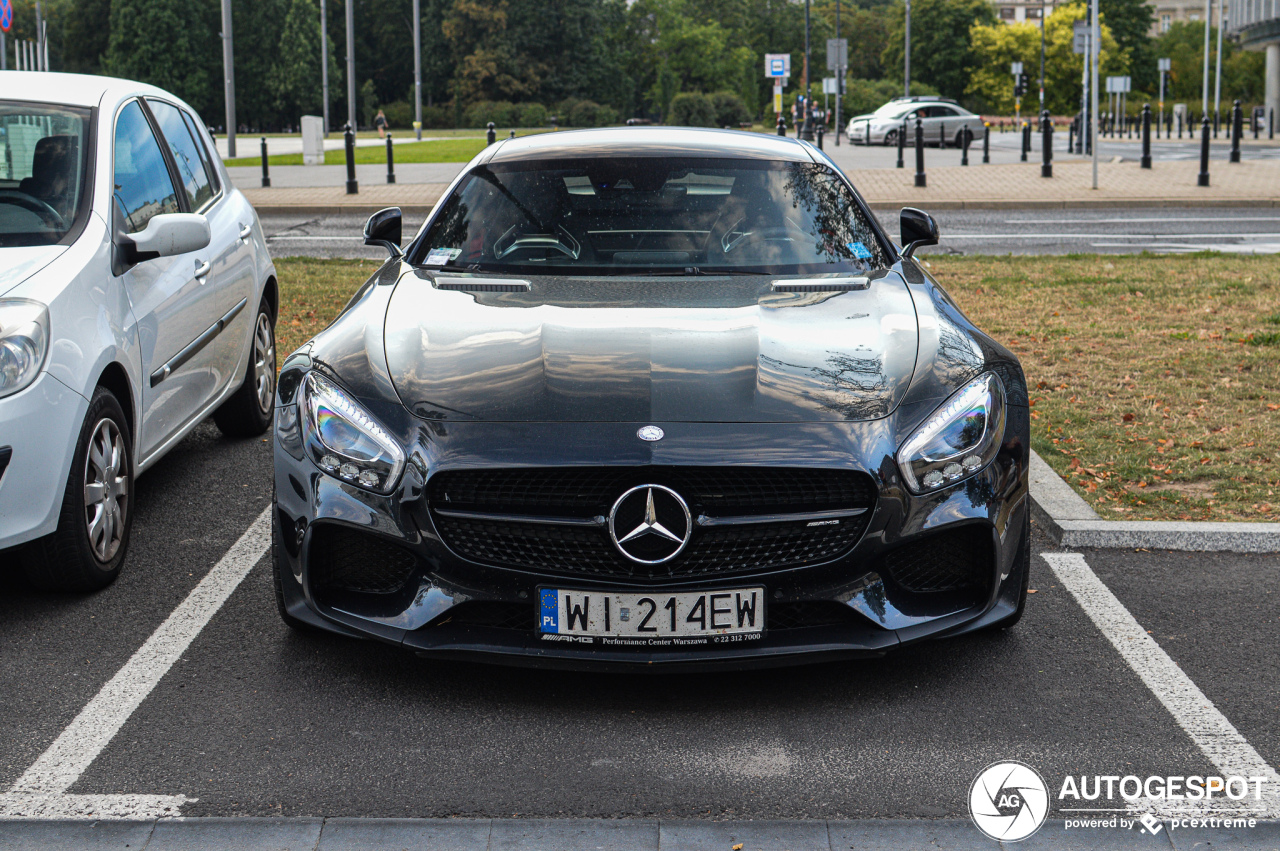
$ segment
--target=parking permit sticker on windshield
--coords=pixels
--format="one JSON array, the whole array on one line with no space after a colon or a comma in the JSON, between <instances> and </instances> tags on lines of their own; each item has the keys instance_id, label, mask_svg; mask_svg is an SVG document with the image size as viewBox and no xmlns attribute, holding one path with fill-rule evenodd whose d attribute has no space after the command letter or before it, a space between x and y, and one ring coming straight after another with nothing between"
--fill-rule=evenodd
<instances>
[{"instance_id":1,"label":"parking permit sticker on windshield","mask_svg":"<svg viewBox=\"0 0 1280 851\"><path fill-rule=\"evenodd\" d=\"M847 244L847 247L856 258L863 259L870 259L873 255L862 242L855 241Z\"/></svg>"},{"instance_id":2,"label":"parking permit sticker on windshield","mask_svg":"<svg viewBox=\"0 0 1280 851\"><path fill-rule=\"evenodd\" d=\"M424 262L424 265L445 265L460 255L462 249L454 248L438 248L430 250Z\"/></svg>"}]
</instances>

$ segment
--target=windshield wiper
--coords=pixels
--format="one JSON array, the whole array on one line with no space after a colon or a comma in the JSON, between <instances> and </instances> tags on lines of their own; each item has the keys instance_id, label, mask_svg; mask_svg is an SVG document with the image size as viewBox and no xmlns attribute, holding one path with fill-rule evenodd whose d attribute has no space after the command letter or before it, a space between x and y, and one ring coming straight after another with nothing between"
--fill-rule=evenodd
<instances>
[{"instance_id":1,"label":"windshield wiper","mask_svg":"<svg viewBox=\"0 0 1280 851\"><path fill-rule=\"evenodd\" d=\"M653 276L744 276L759 277L766 276L770 273L730 268L713 268L693 266L673 268L668 267L639 271L619 272L619 274L635 274Z\"/></svg>"}]
</instances>

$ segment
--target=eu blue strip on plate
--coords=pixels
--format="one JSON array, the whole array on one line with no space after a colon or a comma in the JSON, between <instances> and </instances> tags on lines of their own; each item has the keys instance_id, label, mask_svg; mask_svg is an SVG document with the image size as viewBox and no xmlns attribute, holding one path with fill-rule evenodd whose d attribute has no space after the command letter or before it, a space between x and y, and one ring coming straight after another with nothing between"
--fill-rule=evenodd
<instances>
[{"instance_id":1,"label":"eu blue strip on plate","mask_svg":"<svg viewBox=\"0 0 1280 851\"><path fill-rule=\"evenodd\" d=\"M558 633L558 614L557 591L553 589L541 589L540 594L540 628L543 633Z\"/></svg>"}]
</instances>

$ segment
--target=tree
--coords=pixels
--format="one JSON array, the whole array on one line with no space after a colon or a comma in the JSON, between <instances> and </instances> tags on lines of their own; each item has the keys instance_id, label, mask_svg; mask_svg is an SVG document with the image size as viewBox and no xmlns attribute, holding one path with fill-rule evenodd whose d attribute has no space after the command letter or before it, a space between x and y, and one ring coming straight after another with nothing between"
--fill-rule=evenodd
<instances>
[{"instance_id":1,"label":"tree","mask_svg":"<svg viewBox=\"0 0 1280 851\"><path fill-rule=\"evenodd\" d=\"M958 98L965 94L976 59L971 44L971 30L975 25L989 25L997 23L994 7L988 0L913 0L912 10L911 69L912 82L918 81L934 87L944 96ZM900 3L895 5L890 24L888 43L882 55L884 65L890 75L901 80L903 69L905 26L905 7Z\"/></svg>"},{"instance_id":2,"label":"tree","mask_svg":"<svg viewBox=\"0 0 1280 851\"><path fill-rule=\"evenodd\" d=\"M297 124L300 116L304 114L322 115L321 46L319 28L319 6L316 0L292 0L281 30L279 48L268 76L268 84L278 116L292 124ZM334 90L341 90L341 74L331 42L329 48L329 83Z\"/></svg>"},{"instance_id":3,"label":"tree","mask_svg":"<svg viewBox=\"0 0 1280 851\"><path fill-rule=\"evenodd\" d=\"M56 6L57 14L50 27L51 34L60 32L61 62L52 66L68 72L96 74L102 70L109 44L111 0L66 0Z\"/></svg>"},{"instance_id":4,"label":"tree","mask_svg":"<svg viewBox=\"0 0 1280 851\"><path fill-rule=\"evenodd\" d=\"M1154 6L1148 4L1147 0L1099 0L1099 17L1106 21L1120 50L1125 51L1129 58L1127 73L1132 77L1132 91L1151 91L1158 83L1158 75L1154 56L1151 51L1152 40L1149 34L1154 24Z\"/></svg>"},{"instance_id":5,"label":"tree","mask_svg":"<svg viewBox=\"0 0 1280 851\"><path fill-rule=\"evenodd\" d=\"M109 74L152 84L170 91L187 101L211 123L217 123L223 103L221 84L221 51L209 49L209 45L219 45L219 27L212 18L216 13L216 5L191 3L186 0L112 0L110 17L110 33L104 70Z\"/></svg>"},{"instance_id":6,"label":"tree","mask_svg":"<svg viewBox=\"0 0 1280 851\"><path fill-rule=\"evenodd\" d=\"M1155 41L1151 51L1158 57L1171 58L1171 69L1166 86L1166 101L1190 101L1199 110L1203 83L1203 52L1204 24L1200 22L1176 22ZM1265 58L1264 53L1243 50L1231 40L1223 40L1223 76L1222 93L1225 106L1229 106L1232 99L1239 98L1246 104L1260 103L1263 96L1263 77ZM1209 100L1212 107L1217 37L1216 28L1210 28L1210 81Z\"/></svg>"},{"instance_id":7,"label":"tree","mask_svg":"<svg viewBox=\"0 0 1280 851\"><path fill-rule=\"evenodd\" d=\"M975 64L966 93L978 109L998 113L1012 113L1014 108L1013 81L1010 71L1010 62L1022 61L1030 79L1036 80L1039 61L1040 27L1030 21L1016 24L974 25L970 34ZM1045 22L1045 41L1046 107L1056 114L1073 114L1079 110L1082 93L1083 56L1073 53L1074 23L1087 17L1087 9L1081 1L1057 7ZM1125 74L1129 57L1118 45L1108 25L1101 24L1101 76ZM1034 113L1039 106L1034 94L1028 92L1023 101L1023 114Z\"/></svg>"},{"instance_id":8,"label":"tree","mask_svg":"<svg viewBox=\"0 0 1280 851\"><path fill-rule=\"evenodd\" d=\"M667 123L682 126L709 127L714 126L716 118L713 104L708 97L699 93L685 92L675 96L671 102Z\"/></svg>"}]
</instances>

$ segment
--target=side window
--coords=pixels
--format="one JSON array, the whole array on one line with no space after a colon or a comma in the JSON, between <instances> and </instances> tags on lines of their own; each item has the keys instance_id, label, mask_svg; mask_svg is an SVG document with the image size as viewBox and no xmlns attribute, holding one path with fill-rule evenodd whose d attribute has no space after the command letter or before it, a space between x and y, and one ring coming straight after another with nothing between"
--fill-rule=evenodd
<instances>
[{"instance_id":1,"label":"side window","mask_svg":"<svg viewBox=\"0 0 1280 851\"><path fill-rule=\"evenodd\" d=\"M180 203L158 143L138 101L131 101L120 113L116 123L114 142L114 197L119 211L124 218L126 232L135 233L145 228L148 221L155 215L180 212Z\"/></svg>"},{"instance_id":2,"label":"side window","mask_svg":"<svg viewBox=\"0 0 1280 851\"><path fill-rule=\"evenodd\" d=\"M193 138L178 108L162 101L148 100L148 104L159 125L161 133L168 145L178 168L178 174L187 194L192 210L199 210L214 194L200 149Z\"/></svg>"},{"instance_id":3,"label":"side window","mask_svg":"<svg viewBox=\"0 0 1280 851\"><path fill-rule=\"evenodd\" d=\"M196 121L191 114L183 111L182 116L197 146L212 188L215 195L219 192L221 187L217 172L211 160L208 148L202 135L198 130Z\"/></svg>"}]
</instances>

